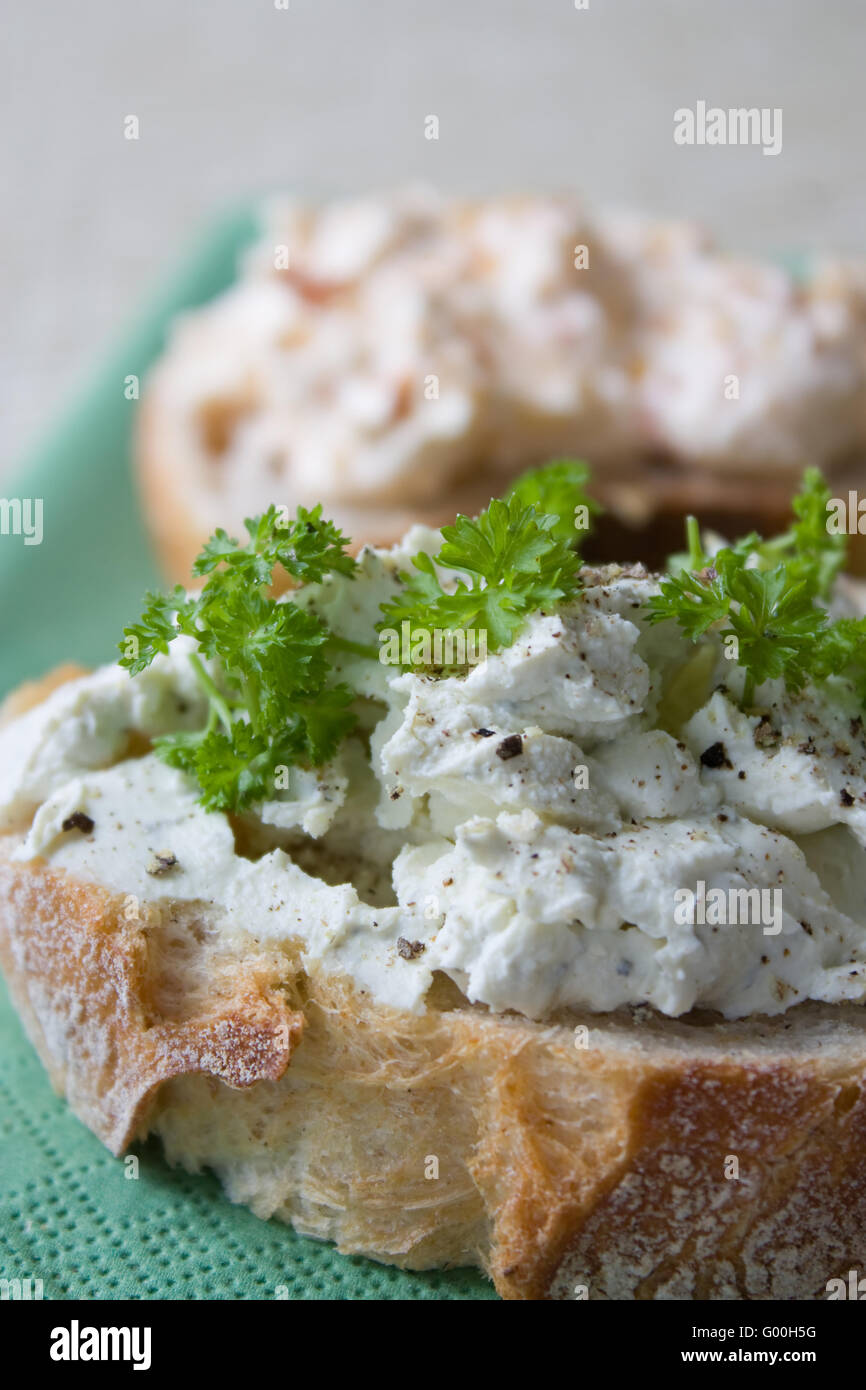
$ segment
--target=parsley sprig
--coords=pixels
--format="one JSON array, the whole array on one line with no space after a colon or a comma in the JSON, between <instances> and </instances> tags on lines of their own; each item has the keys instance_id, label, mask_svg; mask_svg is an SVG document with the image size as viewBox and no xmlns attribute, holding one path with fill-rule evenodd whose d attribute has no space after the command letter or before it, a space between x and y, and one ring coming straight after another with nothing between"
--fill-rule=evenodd
<instances>
[{"instance_id":1,"label":"parsley sprig","mask_svg":"<svg viewBox=\"0 0 866 1390\"><path fill-rule=\"evenodd\" d=\"M328 645L339 642L320 619L288 600L276 601L268 592L278 565L298 583L319 582L330 572L353 575L356 561L345 551L346 540L320 509L300 509L292 522L276 506L245 523L250 538L244 546L218 529L195 560L194 574L208 577L200 593L189 594L179 585L170 594L148 593L140 621L124 629L120 664L136 676L181 633L195 640L197 649L189 659L209 704L206 727L194 732L179 731L154 740L155 751L165 762L193 775L201 788L201 803L208 809L237 811L274 793L277 770L297 764L318 765L328 760L356 721L348 707L355 694L346 684L332 684Z\"/></svg>"},{"instance_id":2,"label":"parsley sprig","mask_svg":"<svg viewBox=\"0 0 866 1390\"><path fill-rule=\"evenodd\" d=\"M526 506L534 506L538 512L553 516L557 519L550 531L556 538L576 546L590 530L593 518L601 513L602 507L585 491L591 472L586 462L570 459L557 459L542 467L528 470L518 477L507 491L506 498L516 497Z\"/></svg>"},{"instance_id":3,"label":"parsley sprig","mask_svg":"<svg viewBox=\"0 0 866 1390\"><path fill-rule=\"evenodd\" d=\"M380 631L408 622L412 636L418 630L484 630L489 652L511 645L530 614L573 597L579 589L580 560L573 546L557 532L559 517L543 513L514 495L505 500L495 499L476 519L460 514L452 525L442 527L443 545L434 557L422 552L413 558L414 574L401 574L404 586L395 598L381 605L383 620L377 625ZM453 586L445 587L438 578L437 567L455 572Z\"/></svg>"},{"instance_id":4,"label":"parsley sprig","mask_svg":"<svg viewBox=\"0 0 866 1390\"><path fill-rule=\"evenodd\" d=\"M787 688L796 692L809 680L820 682L832 675L844 675L866 701L866 620L845 619L832 623L823 605L845 560L846 537L827 532L827 507L831 495L818 469L808 469L799 494L793 500L794 521L785 533L766 541L755 532L709 557L703 551L698 523L692 516L686 523L688 554L676 557L676 571L661 582L661 593L649 601L651 622L673 619L693 642L713 628L723 640L736 638L737 659L745 670L743 705L753 705L756 688L768 679L782 678Z\"/></svg>"},{"instance_id":5,"label":"parsley sprig","mask_svg":"<svg viewBox=\"0 0 866 1390\"><path fill-rule=\"evenodd\" d=\"M846 560L847 542L845 535L830 533L828 529L828 505L831 499L831 492L818 468L810 468L805 471L799 493L791 500L794 519L788 528L778 536L765 540L754 532L737 542L733 549L739 554L752 557L758 568L765 569L783 563L791 580L802 579L817 597L827 599Z\"/></svg>"},{"instance_id":6,"label":"parsley sprig","mask_svg":"<svg viewBox=\"0 0 866 1390\"><path fill-rule=\"evenodd\" d=\"M812 677L817 681L823 681L833 675L840 677L851 684L862 707L866 709L866 617L858 619L842 618L827 626L822 632L812 660Z\"/></svg>"},{"instance_id":7,"label":"parsley sprig","mask_svg":"<svg viewBox=\"0 0 866 1390\"><path fill-rule=\"evenodd\" d=\"M333 680L333 658L337 650L376 660L377 647L336 635L301 603L274 599L270 592L275 570L283 569L296 584L319 584L329 573L352 577L357 566L345 549L347 540L319 508L300 509L292 522L276 507L245 522L249 539L242 545L220 528L206 543L194 565L194 574L206 580L199 594L177 587L168 594L148 593L140 621L124 629L120 663L134 676L142 671L182 633L195 641L189 660L207 701L207 724L196 731L178 731L154 740L156 755L197 779L206 809L238 811L273 794L278 770L295 765L318 765L328 760L355 723L352 688ZM443 545L435 558L419 554L400 594L383 608L383 626L408 620L412 628L483 629L490 649L510 645L531 612L571 597L577 590L580 564L573 541L573 509L584 501L585 466L561 461L520 485L559 508L548 514L520 499L495 500L477 519L461 516L443 531ZM456 572L452 586L439 583L436 565ZM559 523L569 519L568 535Z\"/></svg>"}]
</instances>

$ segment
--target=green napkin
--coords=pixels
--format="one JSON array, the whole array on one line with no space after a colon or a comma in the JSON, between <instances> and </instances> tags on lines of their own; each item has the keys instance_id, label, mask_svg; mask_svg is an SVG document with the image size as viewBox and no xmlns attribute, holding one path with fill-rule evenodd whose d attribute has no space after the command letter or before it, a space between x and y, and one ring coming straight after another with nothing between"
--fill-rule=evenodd
<instances>
[{"instance_id":1,"label":"green napkin","mask_svg":"<svg viewBox=\"0 0 866 1390\"><path fill-rule=\"evenodd\" d=\"M294 1299L494 1299L493 1287L475 1271L406 1274L362 1259L341 1257L330 1246L297 1236L281 1223L261 1221L225 1200L215 1179L170 1171L156 1143L139 1150L139 1178L128 1179L123 1161L114 1159L56 1098L0 984L0 1278L42 1279L44 1298L249 1299L288 1297ZM131 427L136 404L125 397L126 378L143 375L163 344L167 323L178 310L204 301L231 282L239 249L255 234L255 218L246 210L225 217L193 252L170 284L153 298L142 321L117 347L18 477L3 484L5 498L43 499L43 541L27 547L22 536L0 535L0 693L66 659L95 664L112 659L123 624L135 616L144 589L160 581L138 516L129 463Z\"/></svg>"}]
</instances>

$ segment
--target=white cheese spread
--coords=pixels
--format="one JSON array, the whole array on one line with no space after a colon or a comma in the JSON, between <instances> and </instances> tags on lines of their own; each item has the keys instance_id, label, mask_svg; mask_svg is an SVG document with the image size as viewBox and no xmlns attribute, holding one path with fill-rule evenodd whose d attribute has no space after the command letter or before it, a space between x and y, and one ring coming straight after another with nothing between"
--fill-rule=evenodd
<instances>
[{"instance_id":1,"label":"white cheese spread","mask_svg":"<svg viewBox=\"0 0 866 1390\"><path fill-rule=\"evenodd\" d=\"M513 645L460 676L436 679L347 652L337 673L362 691L360 727L326 768L292 771L287 786L245 819L258 838L255 858L237 850L238 824L198 806L196 785L146 751L145 740L170 729L201 726L203 711L183 638L139 678L111 666L72 682L0 732L0 819L27 832L16 854L104 886L139 903L202 902L220 931L275 943L300 941L306 969L346 973L381 1003L420 1011L435 971L446 973L472 1002L541 1019L569 1005L599 1011L646 1003L672 1016L703 1006L729 1017L781 1012L801 1000L866 999L866 746L862 722L843 689L788 694L770 682L759 691L763 715L743 714L736 702L740 673L715 650L671 726L672 696L694 652L673 624L648 626L645 603L658 584L639 569L585 570L582 595L559 612L534 615ZM294 595L354 642L375 644L378 610L413 551L436 548L437 537L417 527L395 551L364 551L355 579L335 577ZM723 904L763 906L738 917Z\"/></svg>"}]
</instances>

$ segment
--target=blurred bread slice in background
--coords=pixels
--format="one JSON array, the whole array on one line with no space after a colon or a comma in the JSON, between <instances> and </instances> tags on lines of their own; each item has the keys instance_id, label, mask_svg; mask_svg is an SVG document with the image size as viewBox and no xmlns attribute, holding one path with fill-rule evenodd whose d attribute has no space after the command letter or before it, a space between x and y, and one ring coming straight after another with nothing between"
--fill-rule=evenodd
<instances>
[{"instance_id":1,"label":"blurred bread slice in background","mask_svg":"<svg viewBox=\"0 0 866 1390\"><path fill-rule=\"evenodd\" d=\"M590 214L574 196L449 200L426 189L410 188L386 195L323 203L275 201L265 210L261 238L245 255L235 284L211 303L181 317L146 385L139 416L137 464L146 514L166 575L183 583L199 546L217 525L233 530L270 504L322 504L356 542L392 543L414 519L436 524L480 509L524 469L562 455L585 458L593 470L593 491L607 511L585 551L590 559L640 559L653 564L681 543L683 515L692 510L723 535L780 528L805 465L822 467L835 494L866 487L866 263L824 262L796 277L778 265L728 256L711 247L696 225ZM854 568L866 573L866 537L854 538Z\"/></svg>"}]
</instances>

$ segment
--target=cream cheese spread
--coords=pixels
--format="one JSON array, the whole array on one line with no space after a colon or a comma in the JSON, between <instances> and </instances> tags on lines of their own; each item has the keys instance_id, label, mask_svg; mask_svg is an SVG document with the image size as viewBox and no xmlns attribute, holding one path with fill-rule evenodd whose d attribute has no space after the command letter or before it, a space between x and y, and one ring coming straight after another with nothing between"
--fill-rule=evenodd
<instances>
[{"instance_id":1,"label":"cream cheese spread","mask_svg":"<svg viewBox=\"0 0 866 1390\"><path fill-rule=\"evenodd\" d=\"M275 944L300 942L306 969L344 973L381 1003L421 1011L435 972L443 972L476 1004L542 1019L571 1006L600 1011L647 1003L672 1016L703 1006L729 1017L781 1012L802 1000L862 1000L866 995L866 744L862 722L843 689L790 694L770 682L759 690L762 714L745 714L738 706L740 673L709 640L703 667L674 624L648 625L646 603L658 585L642 568L585 570L582 594L557 612L534 614L513 645L461 675L438 679L347 652L337 673L360 691L360 727L325 768L291 770L288 785L244 819L257 847L244 846L237 822L198 806L195 783L144 749L160 731L201 725L203 713L184 638L136 679L111 666L71 682L0 733L0 819L24 835L15 855L102 885L138 904L203 903L220 932ZM334 576L295 595L351 641L374 643L378 608L414 551L437 547L438 535L415 527L398 549L363 551L355 579Z\"/></svg>"}]
</instances>

